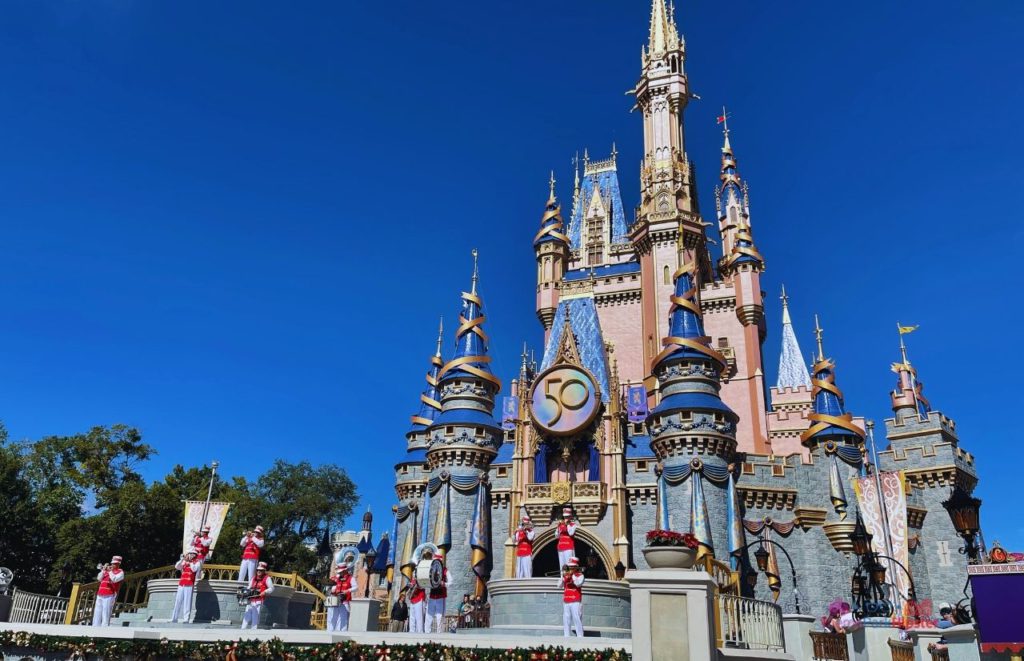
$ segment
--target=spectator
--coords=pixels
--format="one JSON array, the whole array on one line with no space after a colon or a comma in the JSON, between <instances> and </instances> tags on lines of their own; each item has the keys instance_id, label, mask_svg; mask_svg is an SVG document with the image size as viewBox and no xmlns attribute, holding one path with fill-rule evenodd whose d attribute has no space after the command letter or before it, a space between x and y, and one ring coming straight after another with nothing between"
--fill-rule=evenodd
<instances>
[{"instance_id":1,"label":"spectator","mask_svg":"<svg viewBox=\"0 0 1024 661\"><path fill-rule=\"evenodd\" d=\"M406 600L406 589L402 589L399 594L398 597L391 610L390 617L389 630L393 632L400 632L406 630L409 614L409 609Z\"/></svg>"},{"instance_id":2,"label":"spectator","mask_svg":"<svg viewBox=\"0 0 1024 661\"><path fill-rule=\"evenodd\" d=\"M939 619L936 626L940 629L944 629L949 628L957 624L952 606L946 603L940 605L939 615Z\"/></svg>"},{"instance_id":3,"label":"spectator","mask_svg":"<svg viewBox=\"0 0 1024 661\"><path fill-rule=\"evenodd\" d=\"M474 606L469 593L464 594L463 599L459 606L458 612L459 616L459 627L468 627L472 626L472 614L474 610Z\"/></svg>"}]
</instances>

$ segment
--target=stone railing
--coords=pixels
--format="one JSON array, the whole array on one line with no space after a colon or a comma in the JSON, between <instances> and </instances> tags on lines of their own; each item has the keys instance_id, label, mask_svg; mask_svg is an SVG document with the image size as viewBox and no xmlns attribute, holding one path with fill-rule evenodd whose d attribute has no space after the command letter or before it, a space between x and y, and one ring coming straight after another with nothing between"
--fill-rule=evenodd
<instances>
[{"instance_id":1,"label":"stone railing","mask_svg":"<svg viewBox=\"0 0 1024 661\"><path fill-rule=\"evenodd\" d=\"M814 659L822 661L849 661L849 656L848 647L846 634L842 633L822 632L810 632Z\"/></svg>"},{"instance_id":2,"label":"stone railing","mask_svg":"<svg viewBox=\"0 0 1024 661\"><path fill-rule=\"evenodd\" d=\"M892 661L914 661L915 657L914 651L914 647L912 643L889 639L888 644L891 654Z\"/></svg>"},{"instance_id":3,"label":"stone railing","mask_svg":"<svg viewBox=\"0 0 1024 661\"><path fill-rule=\"evenodd\" d=\"M178 573L173 564L155 569L126 574L115 600L114 615L134 612L146 606L148 602L148 584L150 580L176 578ZM99 582L84 583L73 583L70 599L65 600L66 608L61 621L65 624L87 624L91 622L93 609ZM312 628L322 629L326 628L325 613L323 602L324 594L296 573L267 572L275 584L291 587L298 593L308 593L316 596L310 621ZM239 565L204 564L200 580L238 580Z\"/></svg>"},{"instance_id":4,"label":"stone railing","mask_svg":"<svg viewBox=\"0 0 1024 661\"><path fill-rule=\"evenodd\" d=\"M68 603L68 598L37 594L14 589L10 616L10 622L17 623L47 624L59 624L63 623Z\"/></svg>"},{"instance_id":5,"label":"stone railing","mask_svg":"<svg viewBox=\"0 0 1024 661\"><path fill-rule=\"evenodd\" d=\"M757 650L784 651L785 647L783 635L781 607L773 603L727 594L718 594L716 599L718 615L718 648L727 647Z\"/></svg>"},{"instance_id":6,"label":"stone railing","mask_svg":"<svg viewBox=\"0 0 1024 661\"><path fill-rule=\"evenodd\" d=\"M605 482L559 482L557 483L536 483L526 485L526 498L524 505L536 525L547 525L551 523L554 505L568 504L572 506L580 522L584 525L591 526L597 524L606 504L607 493Z\"/></svg>"}]
</instances>

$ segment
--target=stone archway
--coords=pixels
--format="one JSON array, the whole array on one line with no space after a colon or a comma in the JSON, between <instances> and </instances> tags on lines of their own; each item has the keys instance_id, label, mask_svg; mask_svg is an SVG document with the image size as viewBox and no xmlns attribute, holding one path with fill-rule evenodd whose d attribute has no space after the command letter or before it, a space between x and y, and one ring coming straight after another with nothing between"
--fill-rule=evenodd
<instances>
[{"instance_id":1,"label":"stone archway","mask_svg":"<svg viewBox=\"0 0 1024 661\"><path fill-rule=\"evenodd\" d=\"M558 576L556 540L557 524L543 531L538 533L534 541L534 549L533 560L535 577L540 577L551 571ZM600 565L599 572L603 574L601 578L614 579L614 560L603 541L584 527L580 525L576 530L574 534L577 544L577 555L583 565L586 561L586 557L580 557L580 550L593 550L596 554ZM546 571L547 565L551 565Z\"/></svg>"}]
</instances>

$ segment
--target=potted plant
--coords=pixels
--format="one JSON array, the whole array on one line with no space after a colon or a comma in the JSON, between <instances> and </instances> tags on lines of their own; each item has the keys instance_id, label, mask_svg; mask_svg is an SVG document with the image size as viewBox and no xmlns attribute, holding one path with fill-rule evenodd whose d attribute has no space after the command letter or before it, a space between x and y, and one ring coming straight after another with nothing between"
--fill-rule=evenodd
<instances>
[{"instance_id":1,"label":"potted plant","mask_svg":"<svg viewBox=\"0 0 1024 661\"><path fill-rule=\"evenodd\" d=\"M642 550L648 565L653 569L688 569L693 567L696 557L698 542L695 536L690 533L681 533L665 530L652 530L647 533L646 538L647 546Z\"/></svg>"}]
</instances>

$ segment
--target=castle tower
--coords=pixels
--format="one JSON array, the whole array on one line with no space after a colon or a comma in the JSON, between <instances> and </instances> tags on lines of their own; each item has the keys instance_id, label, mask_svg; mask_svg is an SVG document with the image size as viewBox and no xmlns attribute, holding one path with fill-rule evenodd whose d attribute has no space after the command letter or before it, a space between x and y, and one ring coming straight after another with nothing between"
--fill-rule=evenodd
<instances>
[{"instance_id":1,"label":"castle tower","mask_svg":"<svg viewBox=\"0 0 1024 661\"><path fill-rule=\"evenodd\" d=\"M420 396L420 405L417 413L411 416L411 424L406 436L407 453L403 460L396 464L396 492L400 501L415 501L422 496L423 488L422 482L426 473L426 450L429 444L428 428L441 412L440 393L438 385L438 378L442 365L441 350L443 318L439 323L436 351L430 360L430 367L425 377L427 386ZM403 539L401 534L398 539Z\"/></svg>"},{"instance_id":2,"label":"castle tower","mask_svg":"<svg viewBox=\"0 0 1024 661\"><path fill-rule=\"evenodd\" d=\"M560 206L557 201L555 193L555 179L552 171L550 182L550 193L541 221L541 226L533 241L538 270L537 299L537 315L544 327L546 340L551 328L559 298L559 285L568 266L569 238L564 232Z\"/></svg>"},{"instance_id":3,"label":"castle tower","mask_svg":"<svg viewBox=\"0 0 1024 661\"><path fill-rule=\"evenodd\" d=\"M440 480L438 492L431 495L430 511L424 504L422 516L426 518L424 529L430 531L431 540L443 547L446 527L449 538L446 560L453 579L448 594L477 593L477 583L474 577L470 529L477 503L478 489L487 489L486 484L479 484L480 476L485 476L503 441L503 432L493 416L494 402L501 385L490 369L490 358L487 353L488 337L484 330L483 301L477 291L478 273L475 249L471 291L462 293L463 308L456 333L456 351L440 370L438 382L441 392L441 412L428 429L429 446L426 452L431 481ZM447 601L448 612L457 610L457 598Z\"/></svg>"},{"instance_id":4,"label":"castle tower","mask_svg":"<svg viewBox=\"0 0 1024 661\"><path fill-rule=\"evenodd\" d=\"M891 365L897 376L896 386L890 393L894 417L885 420L886 435L890 444L888 449L877 454L880 469L904 471L908 492L908 536L911 541L910 559L912 572L919 598L928 598L936 602L955 602L960 598L967 579L965 564L958 551L962 543L941 503L948 498L953 487L959 485L970 493L978 481L973 455L960 447L955 421L933 408L923 394L923 387L909 358L902 334L912 331L902 326L900 341L901 360Z\"/></svg>"},{"instance_id":5,"label":"castle tower","mask_svg":"<svg viewBox=\"0 0 1024 661\"><path fill-rule=\"evenodd\" d=\"M663 465L659 479L660 524L675 530L691 530L701 542L700 554L711 553L721 558L728 558L727 513L725 486L728 466L736 449L735 428L738 417L719 397L719 374L725 367L725 358L709 346L704 332L701 309L697 301L694 277L695 265L691 263L678 269L674 275L675 291L671 297L669 332L662 342L664 348L654 361L653 370L659 381L658 403L648 417L647 423L651 440L650 447Z\"/></svg>"},{"instance_id":6,"label":"castle tower","mask_svg":"<svg viewBox=\"0 0 1024 661\"><path fill-rule=\"evenodd\" d=\"M667 9L664 0L653 0L648 45L642 49L642 75L632 92L636 98L636 107L642 112L644 127L644 156L641 171L641 201L629 236L640 259L645 300L642 321L645 365L657 354L656 343L667 334L668 302L674 286L669 275L682 265L695 262L699 282L711 282L713 276L697 200L693 166L686 156L682 116L691 95L685 71L685 42L680 37L674 18Z\"/></svg>"},{"instance_id":7,"label":"castle tower","mask_svg":"<svg viewBox=\"0 0 1024 661\"><path fill-rule=\"evenodd\" d=\"M810 377L793 327L788 304L788 297L783 286L782 293L782 321L781 346L777 384L770 389L772 411L768 414L769 445L771 453L779 456L800 453L809 461L809 450L800 443L800 436L809 426L808 415L813 411L813 401Z\"/></svg>"}]
</instances>

